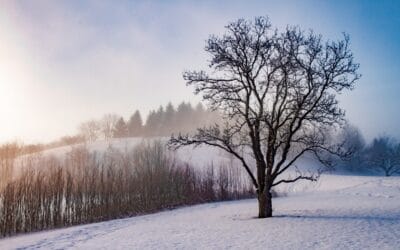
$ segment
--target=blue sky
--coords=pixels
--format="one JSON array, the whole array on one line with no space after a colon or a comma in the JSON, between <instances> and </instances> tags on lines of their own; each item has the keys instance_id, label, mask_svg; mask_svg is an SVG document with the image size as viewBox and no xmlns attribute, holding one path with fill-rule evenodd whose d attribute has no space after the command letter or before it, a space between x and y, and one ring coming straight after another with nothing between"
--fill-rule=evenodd
<instances>
[{"instance_id":1,"label":"blue sky","mask_svg":"<svg viewBox=\"0 0 400 250\"><path fill-rule=\"evenodd\" d=\"M343 31L349 34L356 60L361 64L360 71L363 75L354 91L346 93L339 97L343 108L347 111L347 118L360 129L368 139L385 133L400 137L400 98L400 81L397 76L400 71L400 1L215 1L16 1L2 1L0 3L0 105L0 115L3 119L0 125L0 142L16 139L32 142L45 142L66 134L74 134L79 123L87 119L101 117L103 113L115 112L127 118L136 108L146 112L170 101L177 103L183 100L195 102L200 99L193 96L191 89L186 87L181 75L185 69L201 69L207 66L207 57L203 50L206 38L211 34L222 34L224 25L231 21L242 17L249 18L268 14L274 26L281 28L287 25L298 25L305 29L311 29L323 35L325 39L339 39Z\"/></svg>"}]
</instances>

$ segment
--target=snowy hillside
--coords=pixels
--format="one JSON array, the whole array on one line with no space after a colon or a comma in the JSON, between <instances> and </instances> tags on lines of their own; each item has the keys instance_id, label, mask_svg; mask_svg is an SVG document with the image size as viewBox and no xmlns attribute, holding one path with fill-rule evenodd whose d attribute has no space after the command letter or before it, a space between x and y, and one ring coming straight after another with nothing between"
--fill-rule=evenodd
<instances>
[{"instance_id":1,"label":"snowy hillside","mask_svg":"<svg viewBox=\"0 0 400 250\"><path fill-rule=\"evenodd\" d=\"M107 141L101 140L84 144L77 144L69 146L65 146L47 150L40 153L43 156L54 156L58 158L62 158L74 148L85 147L91 152L100 155L104 154L108 150L117 150L123 153L125 152L129 152L136 146L141 143L156 141L160 141L164 143L168 141L169 137L152 137L148 138L136 137L131 137L129 138L122 138L112 139ZM182 162L188 163L197 168L204 168L213 164L214 166L227 165L234 165L241 166L239 162L229 154L222 150L214 147L204 146L195 147L191 146L183 147L175 151L170 151L170 153ZM299 167L303 169L315 169L321 166L315 160L304 158L299 160ZM251 163L252 159L249 155L244 157ZM20 158L25 159L33 155L27 155Z\"/></svg>"},{"instance_id":2,"label":"snowy hillside","mask_svg":"<svg viewBox=\"0 0 400 250\"><path fill-rule=\"evenodd\" d=\"M148 138L136 137L132 137L128 138L120 138L107 140L102 140L80 144L77 144L50 149L40 152L39 155L46 156L54 156L58 158L62 158L73 149L83 147L87 149L92 153L103 154L108 150L117 150L121 152L130 152L133 148L141 143L145 143L155 141L167 142L169 138L165 137L152 137ZM231 157L219 149L207 147L199 147L195 148L191 147L185 147L171 153L181 160L195 165L208 165L212 163L229 163L232 161ZM20 158L25 159L35 155L26 155Z\"/></svg>"},{"instance_id":3,"label":"snowy hillside","mask_svg":"<svg viewBox=\"0 0 400 250\"><path fill-rule=\"evenodd\" d=\"M0 249L148 249L222 249L226 248L243 249L399 249L400 243L400 177L361 177L324 175L318 184L308 185L308 189L274 199L274 218L266 219L256 219L257 209L256 200L248 200L214 203L189 207L148 215L74 227L13 237L0 240Z\"/></svg>"}]
</instances>

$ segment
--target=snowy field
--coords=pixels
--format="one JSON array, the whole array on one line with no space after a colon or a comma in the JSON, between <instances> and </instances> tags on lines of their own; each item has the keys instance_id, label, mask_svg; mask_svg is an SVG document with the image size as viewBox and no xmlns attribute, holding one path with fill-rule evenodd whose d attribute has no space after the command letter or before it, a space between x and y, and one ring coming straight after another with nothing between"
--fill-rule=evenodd
<instances>
[{"instance_id":1,"label":"snowy field","mask_svg":"<svg viewBox=\"0 0 400 250\"><path fill-rule=\"evenodd\" d=\"M289 192L287 196L273 199L274 218L256 220L257 208L256 199L206 204L148 215L43 232L13 237L0 240L0 249L225 249L229 248L236 249L400 249L400 177L371 177L323 175L319 183L313 184L300 183L298 189L291 187L298 192Z\"/></svg>"}]
</instances>

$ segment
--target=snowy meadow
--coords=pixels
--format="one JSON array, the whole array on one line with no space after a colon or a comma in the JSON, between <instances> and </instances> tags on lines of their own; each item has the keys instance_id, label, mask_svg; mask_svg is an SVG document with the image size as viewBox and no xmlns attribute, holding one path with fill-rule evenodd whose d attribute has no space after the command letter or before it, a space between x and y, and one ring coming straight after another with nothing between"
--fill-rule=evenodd
<instances>
[{"instance_id":1,"label":"snowy meadow","mask_svg":"<svg viewBox=\"0 0 400 250\"><path fill-rule=\"evenodd\" d=\"M398 72L400 65L400 1L333 0L275 1L271 0L239 1L68 1L0 0L0 213L0 249L320 249L400 249L400 106Z\"/></svg>"}]
</instances>

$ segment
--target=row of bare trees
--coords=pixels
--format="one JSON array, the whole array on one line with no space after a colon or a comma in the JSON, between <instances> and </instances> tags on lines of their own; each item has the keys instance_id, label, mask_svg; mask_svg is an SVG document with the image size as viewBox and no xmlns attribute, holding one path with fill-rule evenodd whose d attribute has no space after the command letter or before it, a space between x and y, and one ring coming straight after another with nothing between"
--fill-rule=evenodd
<instances>
[{"instance_id":1,"label":"row of bare trees","mask_svg":"<svg viewBox=\"0 0 400 250\"><path fill-rule=\"evenodd\" d=\"M12 177L13 168L15 159L21 154L22 149L20 145L16 143L5 143L1 145L0 146L0 189L4 186L7 181Z\"/></svg>"},{"instance_id":2,"label":"row of bare trees","mask_svg":"<svg viewBox=\"0 0 400 250\"><path fill-rule=\"evenodd\" d=\"M253 190L248 180L243 177L238 169L225 167L216 168L212 166L199 170L187 164L181 163L170 153L165 150L165 145L160 142L144 142L129 152L123 152L110 148L105 153L100 155L90 152L84 147L73 148L65 157L37 156L26 157L18 162L18 169L14 169L14 174L0 190L0 234L4 236L105 220L153 212L174 207L212 201L236 199L253 196Z\"/></svg>"}]
</instances>

